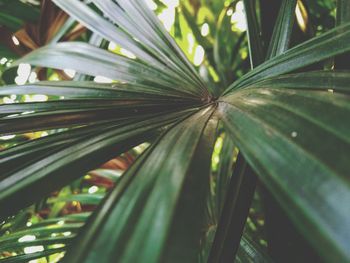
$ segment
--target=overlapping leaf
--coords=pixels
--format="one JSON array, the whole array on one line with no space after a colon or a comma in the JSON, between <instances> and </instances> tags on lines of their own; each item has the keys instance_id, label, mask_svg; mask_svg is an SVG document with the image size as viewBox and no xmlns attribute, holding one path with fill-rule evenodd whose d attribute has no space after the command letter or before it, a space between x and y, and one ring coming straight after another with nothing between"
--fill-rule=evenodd
<instances>
[{"instance_id":1,"label":"overlapping leaf","mask_svg":"<svg viewBox=\"0 0 350 263\"><path fill-rule=\"evenodd\" d=\"M40 49L17 62L64 69L71 68L88 75L102 75L115 80L115 84L95 84L91 82L73 82L43 83L0 89L0 95L36 93L64 96L65 100L1 106L0 131L5 134L59 127L77 127L71 130L27 143L0 153L1 161L0 202L2 218L32 203L58 187L67 183L119 153L151 138L158 129L172 125L137 162L127 173L101 206L67 256L66 262L138 262L145 259L149 262L193 262L198 258L199 222L204 209L210 159L216 127L216 119L212 118L214 108L211 104L201 111L199 105L210 103L212 99L205 85L178 47L154 15L141 0L128 1L94 0L94 8L77 0L54 0L58 5L89 28L108 40L131 51L136 57L132 59L117 55L83 43L62 43ZM248 27L253 70L226 90L225 95L218 100L218 112L229 132L249 163L301 231L326 259L332 262L348 261L350 257L348 218L350 198L347 158L350 154L349 125L348 118L350 111L348 89L349 74L345 72L311 72L283 75L350 50L350 24L345 23L318 37L285 51L291 31L293 1L289 1L289 9L282 9L281 14L287 13L287 17L280 16L281 25L276 27L271 50L271 59L262 64L263 52L259 42L259 29L256 15L250 1L245 1L248 20ZM231 209L240 216L227 223L238 222L233 228L238 235L233 236L236 250L245 217L236 211L246 211L248 207L237 207L234 201ZM242 198L245 192L238 182L233 196ZM33 257L21 255L16 260L28 260ZM105 14L105 18L96 11L96 7ZM241 175L234 180L247 180Z\"/></svg>"},{"instance_id":2,"label":"overlapping leaf","mask_svg":"<svg viewBox=\"0 0 350 263\"><path fill-rule=\"evenodd\" d=\"M119 26L117 27L103 18L87 6L79 1L55 0L54 2L89 28L100 34L105 38L129 50L136 55L137 58L161 70L165 68L176 77L187 81L188 85L183 90L193 89L197 90L197 93L205 97L209 96L207 89L195 70L183 53L163 27L160 22L148 8L142 0L128 1L119 1L117 4L110 0L105 0L93 1ZM142 39L146 37L149 39L145 44L135 39ZM134 22L137 17L138 23ZM141 22L143 27L138 26Z\"/></svg>"},{"instance_id":3,"label":"overlapping leaf","mask_svg":"<svg viewBox=\"0 0 350 263\"><path fill-rule=\"evenodd\" d=\"M297 0L283 0L281 7L276 23L273 34L271 38L271 43L269 47L267 58L271 58L277 55L281 54L287 50L288 50L292 33L295 17L295 11Z\"/></svg>"},{"instance_id":4,"label":"overlapping leaf","mask_svg":"<svg viewBox=\"0 0 350 263\"><path fill-rule=\"evenodd\" d=\"M349 51L350 47L348 44L350 40L350 23L345 24L337 27L321 35L296 46L290 49L284 53L269 60L257 67L253 70L231 85L225 92L226 94L235 89L250 85L264 79L280 75L291 72L312 64L342 53Z\"/></svg>"},{"instance_id":5,"label":"overlapping leaf","mask_svg":"<svg viewBox=\"0 0 350 263\"><path fill-rule=\"evenodd\" d=\"M258 19L256 14L255 1L247 0L243 1L244 5L246 14L246 18L248 30L247 29L248 35L249 53L251 64L251 68L253 68L257 66L263 62L264 60L262 43L260 35L260 30L258 22Z\"/></svg>"},{"instance_id":6,"label":"overlapping leaf","mask_svg":"<svg viewBox=\"0 0 350 263\"><path fill-rule=\"evenodd\" d=\"M161 261L172 262L193 262L197 257L199 242L200 226L197 222L204 210L206 190L209 185L209 168L212 148L216 131L216 120L209 120L213 110L209 108L194 115L172 128L148 151L141 158L125 175L104 203L72 251L66 258L66 262L93 262L97 260L104 262L116 261L121 262L139 262L146 258L148 262L157 262ZM181 161L181 166L175 165ZM91 250L86 250L87 245ZM103 254L103 259L99 256Z\"/></svg>"},{"instance_id":7,"label":"overlapping leaf","mask_svg":"<svg viewBox=\"0 0 350 263\"><path fill-rule=\"evenodd\" d=\"M63 69L72 69L84 74L96 76L103 76L111 79L138 85L148 86L150 90L154 89L167 91L170 95L172 94L180 96L195 96L197 92L193 89L189 90L191 86L179 78L174 77L165 68L161 70L126 57L120 56L85 43L69 42L65 43L61 43L44 47L33 52L16 62L13 66L23 63L28 63L34 65L45 67ZM182 88L189 87L188 90Z\"/></svg>"},{"instance_id":8,"label":"overlapping leaf","mask_svg":"<svg viewBox=\"0 0 350 263\"><path fill-rule=\"evenodd\" d=\"M143 118L137 118L126 123L124 122L111 123L102 129L98 129L94 132L84 136L73 139L74 137L57 147L47 147L45 144L43 151L31 153L25 156L28 160L25 164L15 168L2 175L2 179L0 185L1 190L0 201L2 209L1 214L2 218L20 208L22 208L60 186L82 175L87 171L101 164L116 155L148 139L153 135L153 131L166 125L189 113L190 112L186 111L181 113L167 114L162 116L157 114L152 117ZM16 151L8 156L8 161L13 160L12 155L18 152ZM53 140L60 135L53 135ZM2 155L7 155L5 150ZM19 193L22 198L18 198ZM42 189L38 192L36 189Z\"/></svg>"},{"instance_id":9,"label":"overlapping leaf","mask_svg":"<svg viewBox=\"0 0 350 263\"><path fill-rule=\"evenodd\" d=\"M345 95L323 91L308 91L290 88L277 88L279 80L274 80L275 87L269 84L265 87L247 88L224 98L219 107L223 119L244 155L266 185L302 232L324 257L332 261L341 261L350 258L347 238L350 234L347 224L349 211L349 205L338 205L340 199L346 204L350 203L350 195L348 171L348 157L350 153L350 141L348 135L350 131L349 122L346 121L350 113L349 96ZM332 253L325 252L331 249Z\"/></svg>"}]
</instances>

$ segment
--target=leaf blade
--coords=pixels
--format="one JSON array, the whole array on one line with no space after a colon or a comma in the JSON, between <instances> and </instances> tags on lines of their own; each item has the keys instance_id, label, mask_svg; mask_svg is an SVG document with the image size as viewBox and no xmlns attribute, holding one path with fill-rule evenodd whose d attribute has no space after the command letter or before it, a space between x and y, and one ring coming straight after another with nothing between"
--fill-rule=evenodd
<instances>
[{"instance_id":1,"label":"leaf blade","mask_svg":"<svg viewBox=\"0 0 350 263\"><path fill-rule=\"evenodd\" d=\"M330 260L346 260L350 258L348 244L344 241L349 234L348 229L343 228L350 207L338 206L338 200L350 200L349 189L350 182L347 173L348 167L346 159L350 151L350 144L346 135L350 130L349 124L343 121L349 113L348 98L326 92L316 91L311 92L286 90L275 88L268 91L257 88L241 93L237 92L230 95L230 99L220 106L225 115L222 115L224 121L244 155L265 184L280 203L291 219L321 255ZM299 95L306 96L308 103L299 98L294 100ZM283 99L283 92L289 97L287 101ZM338 117L325 119L333 114ZM337 134L338 126L342 133ZM325 105L334 105L328 109ZM292 167L290 163L297 164ZM328 252L324 253L327 246ZM260 97L256 94L264 94Z\"/></svg>"}]
</instances>

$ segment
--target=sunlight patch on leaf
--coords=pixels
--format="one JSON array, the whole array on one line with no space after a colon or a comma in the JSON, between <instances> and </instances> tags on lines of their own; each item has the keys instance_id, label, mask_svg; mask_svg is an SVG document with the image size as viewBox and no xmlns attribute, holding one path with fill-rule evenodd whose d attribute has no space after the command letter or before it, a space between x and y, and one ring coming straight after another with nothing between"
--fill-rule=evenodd
<instances>
[{"instance_id":1,"label":"sunlight patch on leaf","mask_svg":"<svg viewBox=\"0 0 350 263\"><path fill-rule=\"evenodd\" d=\"M65 69L63 70L65 74L66 74L71 78L73 78L75 76L76 72L75 70L69 69Z\"/></svg>"},{"instance_id":2,"label":"sunlight patch on leaf","mask_svg":"<svg viewBox=\"0 0 350 263\"><path fill-rule=\"evenodd\" d=\"M112 83L112 80L103 76L96 76L94 79L95 82L100 83Z\"/></svg>"},{"instance_id":3,"label":"sunlight patch on leaf","mask_svg":"<svg viewBox=\"0 0 350 263\"><path fill-rule=\"evenodd\" d=\"M210 29L208 23L204 23L201 28L201 35L205 37L209 35L210 31Z\"/></svg>"},{"instance_id":4,"label":"sunlight patch on leaf","mask_svg":"<svg viewBox=\"0 0 350 263\"><path fill-rule=\"evenodd\" d=\"M93 186L89 188L88 191L89 194L92 194L97 192L99 188L97 186Z\"/></svg>"},{"instance_id":5,"label":"sunlight patch on leaf","mask_svg":"<svg viewBox=\"0 0 350 263\"><path fill-rule=\"evenodd\" d=\"M24 249L24 253L27 254L31 254L33 253L40 252L44 251L44 247L42 246L31 246L29 247L25 247Z\"/></svg>"},{"instance_id":6,"label":"sunlight patch on leaf","mask_svg":"<svg viewBox=\"0 0 350 263\"><path fill-rule=\"evenodd\" d=\"M194 58L194 64L195 66L199 66L203 61L204 60L205 52L202 46L198 45L196 48Z\"/></svg>"},{"instance_id":7,"label":"sunlight patch on leaf","mask_svg":"<svg viewBox=\"0 0 350 263\"><path fill-rule=\"evenodd\" d=\"M21 63L18 68L17 72L18 76L15 79L15 83L19 85L21 85L25 84L29 77L31 72L31 66L28 64Z\"/></svg>"},{"instance_id":8,"label":"sunlight patch on leaf","mask_svg":"<svg viewBox=\"0 0 350 263\"><path fill-rule=\"evenodd\" d=\"M36 236L34 235L26 235L18 239L18 242L22 243L23 242L33 241L36 240Z\"/></svg>"},{"instance_id":9,"label":"sunlight patch on leaf","mask_svg":"<svg viewBox=\"0 0 350 263\"><path fill-rule=\"evenodd\" d=\"M243 3L242 1L238 1L236 5L236 9L234 13L232 14L231 19L231 23L233 24L232 29L234 31L238 31L236 30L243 32L247 30L247 26L244 9Z\"/></svg>"},{"instance_id":10,"label":"sunlight patch on leaf","mask_svg":"<svg viewBox=\"0 0 350 263\"><path fill-rule=\"evenodd\" d=\"M145 2L150 9L154 11L155 10L157 9L157 5L151 0L145 0Z\"/></svg>"}]
</instances>

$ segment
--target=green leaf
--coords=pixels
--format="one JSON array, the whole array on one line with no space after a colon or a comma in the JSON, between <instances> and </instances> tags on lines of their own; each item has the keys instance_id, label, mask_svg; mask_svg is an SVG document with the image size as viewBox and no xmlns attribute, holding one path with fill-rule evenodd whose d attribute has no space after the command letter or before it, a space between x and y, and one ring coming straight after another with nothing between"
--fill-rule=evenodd
<instances>
[{"instance_id":1,"label":"green leaf","mask_svg":"<svg viewBox=\"0 0 350 263\"><path fill-rule=\"evenodd\" d=\"M295 17L295 11L297 0L283 0L281 6L276 22L275 26L271 40L267 56L268 58L272 58L283 53L288 50L291 38Z\"/></svg>"},{"instance_id":2,"label":"green leaf","mask_svg":"<svg viewBox=\"0 0 350 263\"><path fill-rule=\"evenodd\" d=\"M332 29L328 32L296 46L290 49L284 53L269 60L259 66L231 85L225 92L226 95L233 90L253 84L264 79L291 72L293 71L334 56L338 55L350 50L350 45L347 44L350 40L350 22Z\"/></svg>"},{"instance_id":3,"label":"green leaf","mask_svg":"<svg viewBox=\"0 0 350 263\"><path fill-rule=\"evenodd\" d=\"M137 105L143 104L140 108L145 107L145 108L150 107L155 109L158 107L164 106L161 101L157 100L146 100L142 101L138 100L132 101L133 100L128 101L117 99L86 99L84 100L67 100L55 101L41 102L21 103L17 103L5 105L0 105L0 109L2 114L6 115L23 113L27 114L38 113L50 112L50 116L51 115L64 112L65 113L73 112L77 114L83 112L90 111L109 110L113 112L117 106L119 110L123 110L122 109L131 111L135 110L140 111L140 114L142 114L142 109L141 111ZM189 103L178 101L172 104L169 100L168 106L171 107L172 106L175 108L182 104L188 106ZM5 118L0 118L2 120Z\"/></svg>"},{"instance_id":4,"label":"green leaf","mask_svg":"<svg viewBox=\"0 0 350 263\"><path fill-rule=\"evenodd\" d=\"M174 37L177 39L182 39L183 37L181 28L180 23L180 10L178 6L175 10L174 32Z\"/></svg>"},{"instance_id":5,"label":"green leaf","mask_svg":"<svg viewBox=\"0 0 350 263\"><path fill-rule=\"evenodd\" d=\"M242 155L239 154L236 161L234 171L231 177L227 191L223 208L219 220L212 247L209 256L208 262L233 262L235 259L237 251L239 247L241 238L248 215L249 210L254 193L257 178L254 172L247 163Z\"/></svg>"},{"instance_id":6,"label":"green leaf","mask_svg":"<svg viewBox=\"0 0 350 263\"><path fill-rule=\"evenodd\" d=\"M218 215L220 215L222 211L228 187L233 171L233 167L234 163L233 154L236 146L230 136L226 132L223 141L223 145L220 154L220 160L217 175L216 189L217 201Z\"/></svg>"},{"instance_id":7,"label":"green leaf","mask_svg":"<svg viewBox=\"0 0 350 263\"><path fill-rule=\"evenodd\" d=\"M336 17L336 25L341 25L350 22L350 5L349 1L343 0L337 0ZM345 54L341 55L343 56L337 56L335 59L334 68L339 69L349 69L349 66L348 62L350 57L349 53Z\"/></svg>"},{"instance_id":8,"label":"green leaf","mask_svg":"<svg viewBox=\"0 0 350 263\"><path fill-rule=\"evenodd\" d=\"M44 257L58 253L62 252L66 249L64 248L58 248L54 249L48 249L41 252L37 252L29 254L23 254L7 258L3 259L0 259L0 262L3 263L15 263L20 262L18 263L24 262L28 262L28 261Z\"/></svg>"},{"instance_id":9,"label":"green leaf","mask_svg":"<svg viewBox=\"0 0 350 263\"><path fill-rule=\"evenodd\" d=\"M141 121L137 118L126 125L122 122L119 126L112 124L104 130L101 130L70 145L38 160L34 159L28 164L6 175L2 175L2 179L0 183L0 203L2 210L1 216L4 217L40 198L61 186L83 175L88 171L97 167L116 155L125 151L149 139L154 135L154 131L188 115L191 112L185 112L181 113L169 114L163 116L158 116ZM17 198L20 193L21 198Z\"/></svg>"},{"instance_id":10,"label":"green leaf","mask_svg":"<svg viewBox=\"0 0 350 263\"><path fill-rule=\"evenodd\" d=\"M350 22L350 5L349 1L345 0L337 0L337 15L336 19L337 25L340 25L345 23Z\"/></svg>"},{"instance_id":11,"label":"green leaf","mask_svg":"<svg viewBox=\"0 0 350 263\"><path fill-rule=\"evenodd\" d=\"M196 71L153 13L142 0L93 0L88 3L77 0L54 0L58 5L93 31L93 42L100 37L132 52L136 57L131 59L84 43L61 43L39 49L17 62L61 69L72 68L84 74L106 76L118 82L110 84L98 84L91 82L48 82L0 88L0 95L23 94L43 94L56 96L53 101L5 105L0 106L0 132L6 134L60 128L67 131L25 143L0 152L0 220L45 197L52 191L82 176L111 158L141 143L156 140L118 182L91 219L66 257L68 262L159 262L194 262L198 260L209 187L211 154L217 133L217 116L222 119L231 138L222 153L220 172L224 175L219 187L223 188L232 159L232 147L237 146L240 152L217 233L219 259L225 260L227 254L233 261L240 239L254 185L254 177L250 165L288 214L292 221L325 260L332 262L346 262L350 260L348 216L350 199L348 168L348 158L350 151L348 72L307 72L288 75L283 74L302 70L309 65L349 51L350 27L340 15L342 25L318 37L286 51L290 38L294 0L284 2L272 42L271 57L280 54L259 66L264 57L258 20L262 18L252 0L245 0L248 28L252 71L229 87L224 96L215 101ZM68 245L71 238L53 240L50 235L69 227L73 237L89 216L85 214L71 216L63 225L56 226L58 218L39 223L33 228L19 230L0 238L0 247L15 248L18 240L25 233L38 233L38 239L29 244L54 244L61 241ZM241 241L237 260L264 262L265 259L245 237ZM83 202L97 204L101 196L80 194L75 196L59 196L55 201L79 200ZM22 255L0 260L8 262L26 261L56 252L49 250L28 255ZM222 11L223 2L215 1L212 5L217 13ZM205 228L210 244L216 227ZM190 3L194 6L210 6L209 2L195 0ZM217 32L214 27L215 21L210 21L211 32ZM112 175L100 170L101 175L108 177ZM340 6L338 12L342 14L346 7ZM223 11L227 23L232 21ZM237 71L242 70L238 62Z\"/></svg>"},{"instance_id":12,"label":"green leaf","mask_svg":"<svg viewBox=\"0 0 350 263\"><path fill-rule=\"evenodd\" d=\"M252 86L256 87L277 88L303 89L312 90L323 90L327 91L331 93L333 92L350 93L350 72L344 71L316 71L314 72L309 72L293 74L277 76L257 83Z\"/></svg>"},{"instance_id":13,"label":"green leaf","mask_svg":"<svg viewBox=\"0 0 350 263\"><path fill-rule=\"evenodd\" d=\"M97 169L90 173L91 174L96 175L113 181L114 182L118 181L121 177L123 173L123 171L122 170L118 170L112 169L114 170L108 169Z\"/></svg>"},{"instance_id":14,"label":"green leaf","mask_svg":"<svg viewBox=\"0 0 350 263\"><path fill-rule=\"evenodd\" d=\"M16 54L6 46L0 43L0 55L1 59L3 57L13 59L11 58L16 58L19 56Z\"/></svg>"},{"instance_id":15,"label":"green leaf","mask_svg":"<svg viewBox=\"0 0 350 263\"><path fill-rule=\"evenodd\" d=\"M31 259L40 258L44 256L48 253L51 254L52 250L48 249L48 246L60 245L60 251L65 251L72 241L76 236L76 234L80 229L90 214L91 213L79 213L51 219L46 219L24 229L20 229L5 235L0 238L0 251L4 253L7 252L22 250L27 247L38 246L44 246L46 250L34 254L30 254ZM22 260L25 255L13 256L2 259L5 262L24 262Z\"/></svg>"},{"instance_id":16,"label":"green leaf","mask_svg":"<svg viewBox=\"0 0 350 263\"><path fill-rule=\"evenodd\" d=\"M75 232L83 226L83 224L81 223L67 223L63 225L59 224L40 225L39 226L33 225L23 230L17 231L0 237L0 249L8 244L9 244L9 241L16 241L16 242L22 237L28 235L33 235L39 237L48 237L55 233L58 235L62 234L62 236L64 232Z\"/></svg>"},{"instance_id":17,"label":"green leaf","mask_svg":"<svg viewBox=\"0 0 350 263\"><path fill-rule=\"evenodd\" d=\"M106 20L96 13L86 5L77 0L55 0L54 2L69 14L77 19L86 26L106 39L115 43L129 50L136 55L136 57L159 70L166 69L172 71L174 76L181 81L186 80L188 85L184 86L188 89L193 88L203 97L208 97L209 93L204 84L193 67L189 62L179 47L166 31L159 21L142 0L132 1L122 1L117 4L110 0L98 1L94 3L114 22L118 24L118 27ZM145 45L131 37L131 35L143 41ZM143 27L138 26L141 22ZM144 36L148 36L147 40ZM135 19L138 21L136 24Z\"/></svg>"},{"instance_id":18,"label":"green leaf","mask_svg":"<svg viewBox=\"0 0 350 263\"><path fill-rule=\"evenodd\" d=\"M52 204L58 202L71 202L76 201L82 203L82 204L95 205L99 204L104 197L104 194L72 194L74 195L62 196L63 197L50 198L47 202L48 204Z\"/></svg>"},{"instance_id":19,"label":"green leaf","mask_svg":"<svg viewBox=\"0 0 350 263\"><path fill-rule=\"evenodd\" d=\"M26 142L14 147L1 151L0 152L0 171L2 175L3 175L19 168L34 160L38 160L54 152L80 140L97 133L100 131L104 131L109 128L114 127L118 127L121 123L126 124L129 122L118 122L118 125L112 124L106 124L106 123L94 125L90 125L87 127L82 127L73 129L37 139Z\"/></svg>"},{"instance_id":20,"label":"green leaf","mask_svg":"<svg viewBox=\"0 0 350 263\"><path fill-rule=\"evenodd\" d=\"M217 93L217 97L221 95L222 91L235 79L236 71L234 70L242 61L240 50L243 46L241 45L246 38L246 34L238 32L231 30L236 26L231 23L232 16L228 16L227 13L233 11L234 2L222 9L222 10L218 16L217 20L214 45L213 46L213 51L206 49L206 54L210 62L210 54L213 53L213 58L211 63L216 69L220 77L222 83L215 93Z\"/></svg>"},{"instance_id":21,"label":"green leaf","mask_svg":"<svg viewBox=\"0 0 350 263\"><path fill-rule=\"evenodd\" d=\"M172 104L169 100L165 101L147 100L141 98L135 101L129 100L124 100L120 97L113 102L109 101L91 101L87 100L77 101L54 101L38 103L22 104L13 104L0 106L4 113L17 113L0 118L0 133L5 134L17 133L27 131L41 130L53 128L62 128L86 124L102 123L108 120L111 121L124 120L128 118L150 116L161 113L168 113L188 108L194 106L186 102L182 102L175 100ZM16 115L21 112L23 114Z\"/></svg>"},{"instance_id":22,"label":"green leaf","mask_svg":"<svg viewBox=\"0 0 350 263\"><path fill-rule=\"evenodd\" d=\"M173 127L142 156L126 173L106 201L104 202L85 232L76 243L71 254L68 253L66 260L70 262L96 262L97 258L104 263L117 258L119 262L137 262L147 258L147 262L180 262L193 262L197 257L199 243L200 227L198 220L204 212L206 195L208 189L210 160L216 129L216 123L214 119L209 120L213 110L209 108L197 113ZM87 245L92 249L88 251L84 250ZM103 259L98 255L104 254ZM119 224L114 224L117 219Z\"/></svg>"},{"instance_id":23,"label":"green leaf","mask_svg":"<svg viewBox=\"0 0 350 263\"><path fill-rule=\"evenodd\" d=\"M7 242L4 244L0 246L0 251L11 251L15 250L15 251L25 247L36 246L47 246L57 244L62 244L66 245L66 244L70 243L75 236L75 234L72 234L68 236L51 237L45 238L39 238L34 240L22 242L19 242L17 239L12 242ZM56 233L51 233L54 234L58 234Z\"/></svg>"},{"instance_id":24,"label":"green leaf","mask_svg":"<svg viewBox=\"0 0 350 263\"><path fill-rule=\"evenodd\" d=\"M43 67L63 69L72 69L84 74L96 76L100 75L111 79L138 85L148 86L159 90L163 90L170 94L190 97L197 96L198 98L198 93L194 88L190 90L185 90L178 84L187 85L180 79L176 79L167 71L157 69L149 65L144 64L132 59L128 58L106 51L94 46L81 42L64 42L43 47L32 52L12 64L12 66L18 66L21 62Z\"/></svg>"},{"instance_id":25,"label":"green leaf","mask_svg":"<svg viewBox=\"0 0 350 263\"><path fill-rule=\"evenodd\" d=\"M181 50L167 32L164 27L146 5L144 1L121 1L117 4L110 0L105 0L101 1L93 1L109 18L128 32L142 41L146 48L156 57L162 61L162 63L172 65L171 69L175 72L184 77L191 76L188 80L197 86L203 85L202 81ZM144 25L142 27L138 26L140 22Z\"/></svg>"},{"instance_id":26,"label":"green leaf","mask_svg":"<svg viewBox=\"0 0 350 263\"><path fill-rule=\"evenodd\" d=\"M72 17L76 19L85 26L89 29L99 34L106 39L119 45L127 49L133 53L138 57L144 61L149 63L153 63L161 67L160 62L155 58L151 56L143 50L142 45L136 41L128 34L105 19L99 14L94 11L90 8L84 3L77 0L54 0L53 2L66 12Z\"/></svg>"},{"instance_id":27,"label":"green leaf","mask_svg":"<svg viewBox=\"0 0 350 263\"><path fill-rule=\"evenodd\" d=\"M273 262L269 256L253 241L246 235L244 235L241 240L240 244L235 261L235 263L264 263Z\"/></svg>"},{"instance_id":28,"label":"green leaf","mask_svg":"<svg viewBox=\"0 0 350 263\"><path fill-rule=\"evenodd\" d=\"M255 4L256 6L255 0L245 0L243 1L244 5L244 8L246 16L247 26L249 53L250 54L251 68L254 68L260 64L264 61L264 54L262 45L262 41L260 35L260 30L258 20L257 18Z\"/></svg>"},{"instance_id":29,"label":"green leaf","mask_svg":"<svg viewBox=\"0 0 350 263\"><path fill-rule=\"evenodd\" d=\"M349 207L345 205L339 205L339 199L345 204L350 203L350 198L348 170L348 157L350 153L350 124L347 120L350 113L349 96L321 91L314 91L280 88L249 88L238 91L227 97L220 102L219 111L226 125L238 146L254 170L259 174L260 178L286 211L290 218L309 241L318 251L322 256L332 262L350 260L348 237L350 233L350 228L346 227L348 221Z\"/></svg>"},{"instance_id":30,"label":"green leaf","mask_svg":"<svg viewBox=\"0 0 350 263\"><path fill-rule=\"evenodd\" d=\"M28 4L26 4L18 0L0 0L0 25L3 25L10 29L14 32L22 28L26 22L34 22L38 20L40 13L39 9Z\"/></svg>"},{"instance_id":31,"label":"green leaf","mask_svg":"<svg viewBox=\"0 0 350 263\"><path fill-rule=\"evenodd\" d=\"M40 11L38 7L31 5L27 3L23 3L22 1L16 0L1 0L0 3L1 12L3 12L22 20L25 22L34 22L38 21L40 15Z\"/></svg>"},{"instance_id":32,"label":"green leaf","mask_svg":"<svg viewBox=\"0 0 350 263\"><path fill-rule=\"evenodd\" d=\"M14 31L19 30L23 25L23 21L20 19L9 14L4 13L0 12L0 24L3 25L7 26L10 29Z\"/></svg>"},{"instance_id":33,"label":"green leaf","mask_svg":"<svg viewBox=\"0 0 350 263\"><path fill-rule=\"evenodd\" d=\"M190 12L185 4L181 5L181 10L182 14L186 20L186 21L191 29L194 36L197 42L205 49L207 49L211 47L212 46L210 42L204 37L203 37L199 28L199 26L196 21L196 19Z\"/></svg>"},{"instance_id":34,"label":"green leaf","mask_svg":"<svg viewBox=\"0 0 350 263\"><path fill-rule=\"evenodd\" d=\"M84 99L99 99L97 98L106 99L119 98L124 100L135 99L142 100L152 98L157 100L174 99L179 98L179 94L175 96L168 93L162 92L162 90L152 89L152 87L146 87L138 85L132 85L124 83L116 83L106 84L87 81L43 81L33 84L26 84L19 86L14 85L12 86L1 86L0 91L0 96L15 94L15 95L38 94L43 94L63 97L65 99L77 99L75 98ZM180 96L181 100L192 100L183 96Z\"/></svg>"}]
</instances>

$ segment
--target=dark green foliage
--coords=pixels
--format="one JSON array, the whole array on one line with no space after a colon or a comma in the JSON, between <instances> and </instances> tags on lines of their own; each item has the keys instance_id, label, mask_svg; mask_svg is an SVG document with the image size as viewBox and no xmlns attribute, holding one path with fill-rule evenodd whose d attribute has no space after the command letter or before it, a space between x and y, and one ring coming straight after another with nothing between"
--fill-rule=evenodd
<instances>
[{"instance_id":1,"label":"dark green foliage","mask_svg":"<svg viewBox=\"0 0 350 263\"><path fill-rule=\"evenodd\" d=\"M350 51L350 25L347 1L340 1L338 7L339 25L323 34L290 48L295 27L295 1L283 0L268 47L261 32L261 9L256 1L245 0L251 71L240 78L230 76L235 55L233 51L246 42L242 35L235 35L234 49L222 51L222 46L229 45L230 36L218 43L227 32L221 28L216 31L214 45L197 30L192 32L206 50L208 62L220 75L221 81L215 84L202 77L154 14L142 0L94 0L88 5L78 0L54 0L57 5L96 34L133 53L129 58L83 42L56 43L37 49L13 63L13 67L23 63L57 69L69 68L86 75L107 77L115 81L109 84L99 84L92 81L60 81L1 87L0 95L42 94L53 96L49 101L1 105L0 132L4 135L61 128L65 130L0 151L0 219L8 221L7 217L45 198L51 192L72 182L112 158L144 142L152 143L117 182L109 194L100 193L90 196L83 193L56 197L47 203L79 201L84 204L99 205L84 227L80 230L87 217L84 213L61 225L53 219L23 230L19 228L0 238L0 251L18 248L18 238L33 233L39 236L31 244L64 244L59 248L51 248L32 254L21 254L0 260L0 262L21 262L68 250L62 262L185 262L234 262L270 262L270 258L244 229L257 181L263 184L277 208L281 207L300 238L326 262L346 262L350 260L349 226L350 190L349 170L350 140L349 71L342 71L332 70L309 71L310 67ZM221 151L217 172L211 171L211 160L216 139L222 130L225 144ZM189 7L184 5L183 16L194 30L196 23ZM53 231L70 231L73 235L49 237ZM224 26L228 7L222 5L220 23ZM192 0L193 13L201 5ZM348 69L348 64L342 64L341 69ZM179 26L175 24L180 37Z\"/></svg>"}]
</instances>

